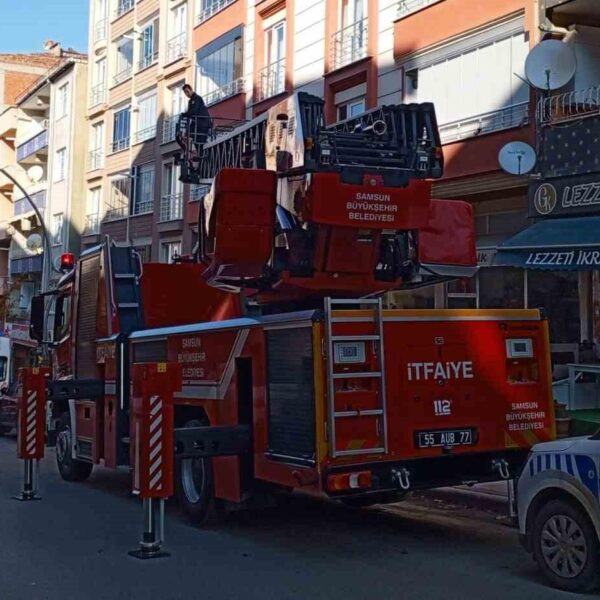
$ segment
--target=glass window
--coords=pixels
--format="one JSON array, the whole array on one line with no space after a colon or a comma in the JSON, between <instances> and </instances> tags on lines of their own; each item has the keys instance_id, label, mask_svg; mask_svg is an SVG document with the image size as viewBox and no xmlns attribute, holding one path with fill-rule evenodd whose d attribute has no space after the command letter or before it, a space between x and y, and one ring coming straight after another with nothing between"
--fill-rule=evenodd
<instances>
[{"instance_id":1,"label":"glass window","mask_svg":"<svg viewBox=\"0 0 600 600\"><path fill-rule=\"evenodd\" d=\"M54 181L58 182L64 180L66 176L66 148L62 148L57 150L55 156L55 174Z\"/></svg>"},{"instance_id":2,"label":"glass window","mask_svg":"<svg viewBox=\"0 0 600 600\"><path fill-rule=\"evenodd\" d=\"M19 308L29 310L30 308L31 301L35 291L35 284L32 282L23 282L20 287L19 304Z\"/></svg>"},{"instance_id":3,"label":"glass window","mask_svg":"<svg viewBox=\"0 0 600 600\"><path fill-rule=\"evenodd\" d=\"M477 308L477 280L475 276L471 278L464 278L451 281L447 285L447 307L453 309Z\"/></svg>"},{"instance_id":4,"label":"glass window","mask_svg":"<svg viewBox=\"0 0 600 600\"><path fill-rule=\"evenodd\" d=\"M242 41L240 37L225 45L208 55L198 59L197 70L197 78L200 94L207 103L213 103L236 92L232 83L242 76Z\"/></svg>"},{"instance_id":5,"label":"glass window","mask_svg":"<svg viewBox=\"0 0 600 600\"><path fill-rule=\"evenodd\" d=\"M567 271L553 271L531 270L528 274L528 308L544 308L549 319L550 337L551 343L580 343L579 297L578 288L578 273Z\"/></svg>"},{"instance_id":6,"label":"glass window","mask_svg":"<svg viewBox=\"0 0 600 600\"><path fill-rule=\"evenodd\" d=\"M122 81L122 78L130 74L133 61L133 40L128 38L124 38L117 44L117 57L116 74L117 80Z\"/></svg>"},{"instance_id":7,"label":"glass window","mask_svg":"<svg viewBox=\"0 0 600 600\"><path fill-rule=\"evenodd\" d=\"M138 100L138 124L136 137L136 141L141 142L152 138L156 135L157 113L157 96L156 89Z\"/></svg>"},{"instance_id":8,"label":"glass window","mask_svg":"<svg viewBox=\"0 0 600 600\"><path fill-rule=\"evenodd\" d=\"M166 263L172 263L174 256L181 256L181 242L179 241L177 242L170 242L161 244L161 262Z\"/></svg>"},{"instance_id":9,"label":"glass window","mask_svg":"<svg viewBox=\"0 0 600 600\"><path fill-rule=\"evenodd\" d=\"M347 27L363 19L364 17L364 0L342 0L342 27Z\"/></svg>"},{"instance_id":10,"label":"glass window","mask_svg":"<svg viewBox=\"0 0 600 600\"><path fill-rule=\"evenodd\" d=\"M113 143L112 148L113 152L125 149L129 147L130 127L130 106L114 113Z\"/></svg>"},{"instance_id":11,"label":"glass window","mask_svg":"<svg viewBox=\"0 0 600 600\"><path fill-rule=\"evenodd\" d=\"M60 87L57 92L57 100L56 117L57 119L67 115L68 111L69 93L69 85L70 84L66 83Z\"/></svg>"},{"instance_id":12,"label":"glass window","mask_svg":"<svg viewBox=\"0 0 600 600\"><path fill-rule=\"evenodd\" d=\"M435 308L435 286L428 286L426 287L407 291L389 292L387 300L389 308L420 309Z\"/></svg>"},{"instance_id":13,"label":"glass window","mask_svg":"<svg viewBox=\"0 0 600 600\"><path fill-rule=\"evenodd\" d=\"M134 214L139 214L149 212L153 210L154 192L155 169L153 164L146 164L136 168L137 172L136 177L135 195L132 209Z\"/></svg>"},{"instance_id":14,"label":"glass window","mask_svg":"<svg viewBox=\"0 0 600 600\"><path fill-rule=\"evenodd\" d=\"M361 98L358 98L342 104L338 105L338 120L343 120L351 118L359 115L365 112L366 106L365 97Z\"/></svg>"},{"instance_id":15,"label":"glass window","mask_svg":"<svg viewBox=\"0 0 600 600\"><path fill-rule=\"evenodd\" d=\"M63 234L64 218L63 213L58 213L53 215L52 224L52 242L55 246L62 243Z\"/></svg>"},{"instance_id":16,"label":"glass window","mask_svg":"<svg viewBox=\"0 0 600 600\"><path fill-rule=\"evenodd\" d=\"M479 308L524 308L525 273L522 269L499 267L487 267L479 270Z\"/></svg>"},{"instance_id":17,"label":"glass window","mask_svg":"<svg viewBox=\"0 0 600 600\"><path fill-rule=\"evenodd\" d=\"M114 219L127 216L129 204L130 191L131 181L130 177L124 177L120 176L111 180L111 186L106 215L106 219Z\"/></svg>"},{"instance_id":18,"label":"glass window","mask_svg":"<svg viewBox=\"0 0 600 600\"><path fill-rule=\"evenodd\" d=\"M57 298L56 305L56 311L55 313L53 338L56 343L64 339L69 333L70 310L71 306L71 299L70 295L61 295Z\"/></svg>"},{"instance_id":19,"label":"glass window","mask_svg":"<svg viewBox=\"0 0 600 600\"><path fill-rule=\"evenodd\" d=\"M140 43L140 61L139 68L143 69L153 64L158 58L158 31L159 33L158 19L148 24L143 28Z\"/></svg>"}]
</instances>

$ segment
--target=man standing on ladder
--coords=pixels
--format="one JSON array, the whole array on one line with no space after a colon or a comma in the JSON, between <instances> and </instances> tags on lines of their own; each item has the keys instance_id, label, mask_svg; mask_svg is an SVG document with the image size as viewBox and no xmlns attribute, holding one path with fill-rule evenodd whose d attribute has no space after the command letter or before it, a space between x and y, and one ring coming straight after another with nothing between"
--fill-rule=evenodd
<instances>
[{"instance_id":1,"label":"man standing on ladder","mask_svg":"<svg viewBox=\"0 0 600 600\"><path fill-rule=\"evenodd\" d=\"M191 151L195 150L198 158L203 146L206 142L211 125L211 118L208 110L201 96L196 93L190 84L186 83L183 87L183 92L189 100L187 112L183 113L178 125L177 140L180 146L185 150ZM187 139L182 135L181 128L183 119L187 120Z\"/></svg>"}]
</instances>

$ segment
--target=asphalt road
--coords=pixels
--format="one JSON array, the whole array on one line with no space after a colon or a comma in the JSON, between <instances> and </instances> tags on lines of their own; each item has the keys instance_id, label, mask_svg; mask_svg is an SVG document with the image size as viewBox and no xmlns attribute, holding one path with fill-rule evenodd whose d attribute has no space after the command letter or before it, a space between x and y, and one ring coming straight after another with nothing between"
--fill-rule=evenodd
<instances>
[{"instance_id":1,"label":"asphalt road","mask_svg":"<svg viewBox=\"0 0 600 600\"><path fill-rule=\"evenodd\" d=\"M426 600L508 599L549 600L579 597L546 588L529 556L519 547L515 531L488 514L428 501L412 501L380 509L359 510L328 503L297 499L288 508L250 513L205 531L188 525L174 505L167 510L166 545L172 557L142 562L128 556L127 551L136 548L141 524L141 502L128 494L128 474L98 469L86 483L67 484L58 477L52 453L42 462L42 502L19 503L9 497L20 489L21 463L16 460L14 439L0 438L0 600L140 600L226 600L262 600L379 599Z\"/></svg>"}]
</instances>

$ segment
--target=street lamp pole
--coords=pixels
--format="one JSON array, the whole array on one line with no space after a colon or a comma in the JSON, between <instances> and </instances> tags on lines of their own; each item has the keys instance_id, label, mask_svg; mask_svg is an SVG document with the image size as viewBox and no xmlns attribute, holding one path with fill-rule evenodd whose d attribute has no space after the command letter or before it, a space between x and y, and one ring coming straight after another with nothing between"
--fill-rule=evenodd
<instances>
[{"instance_id":1,"label":"street lamp pole","mask_svg":"<svg viewBox=\"0 0 600 600\"><path fill-rule=\"evenodd\" d=\"M49 272L52 267L52 257L51 248L46 227L45 222L37 206L23 187L11 174L9 174L5 168L0 168L0 172L8 178L21 192L27 200L39 220L42 231L42 236L44 248L44 253L47 257L43 262L48 264L48 277L44 277L44 268L42 272L42 292L45 292L46 279L49 279Z\"/></svg>"}]
</instances>

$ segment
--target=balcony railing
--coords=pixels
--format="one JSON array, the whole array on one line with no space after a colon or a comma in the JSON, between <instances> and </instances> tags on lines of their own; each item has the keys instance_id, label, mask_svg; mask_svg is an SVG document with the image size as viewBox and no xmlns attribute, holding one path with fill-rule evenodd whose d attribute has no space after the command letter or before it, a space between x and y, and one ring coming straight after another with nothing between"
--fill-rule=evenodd
<instances>
[{"instance_id":1,"label":"balcony railing","mask_svg":"<svg viewBox=\"0 0 600 600\"><path fill-rule=\"evenodd\" d=\"M210 190L210 186L202 184L195 184L190 187L190 201L197 201L203 198Z\"/></svg>"},{"instance_id":2,"label":"balcony railing","mask_svg":"<svg viewBox=\"0 0 600 600\"><path fill-rule=\"evenodd\" d=\"M257 100L260 101L269 98L285 91L285 58L278 61L267 66L260 71L260 83L258 91L258 96Z\"/></svg>"},{"instance_id":3,"label":"balcony railing","mask_svg":"<svg viewBox=\"0 0 600 600\"><path fill-rule=\"evenodd\" d=\"M133 9L134 5L134 0L118 0L117 7L115 13L115 18L117 18L129 11Z\"/></svg>"},{"instance_id":4,"label":"balcony railing","mask_svg":"<svg viewBox=\"0 0 600 600\"><path fill-rule=\"evenodd\" d=\"M154 125L149 127L136 131L134 135L134 139L135 143L138 143L152 139L156 136L156 125Z\"/></svg>"},{"instance_id":5,"label":"balcony railing","mask_svg":"<svg viewBox=\"0 0 600 600\"><path fill-rule=\"evenodd\" d=\"M91 89L90 101L90 106L93 107L103 103L106 101L106 86L104 82L94 85Z\"/></svg>"},{"instance_id":6,"label":"balcony railing","mask_svg":"<svg viewBox=\"0 0 600 600\"><path fill-rule=\"evenodd\" d=\"M131 64L114 75L113 80L115 86L125 81L131 77L132 73L132 69Z\"/></svg>"},{"instance_id":7,"label":"balcony railing","mask_svg":"<svg viewBox=\"0 0 600 600\"><path fill-rule=\"evenodd\" d=\"M600 114L600 85L586 89L568 92L543 98L538 102L536 114L538 120L541 124L558 123L576 120Z\"/></svg>"},{"instance_id":8,"label":"balcony railing","mask_svg":"<svg viewBox=\"0 0 600 600\"><path fill-rule=\"evenodd\" d=\"M86 215L84 228L83 235L91 235L98 234L100 229L100 221L98 213L95 213Z\"/></svg>"},{"instance_id":9,"label":"balcony railing","mask_svg":"<svg viewBox=\"0 0 600 600\"><path fill-rule=\"evenodd\" d=\"M130 144L130 138L128 137L124 137L124 138L113 140L112 145L112 152L118 152L126 149L129 148Z\"/></svg>"},{"instance_id":10,"label":"balcony railing","mask_svg":"<svg viewBox=\"0 0 600 600\"><path fill-rule=\"evenodd\" d=\"M28 200L24 197L17 199L14 203L14 215L17 216L27 213L33 210ZM37 208L41 211L45 210L46 202L46 190L41 190L35 193L29 195L31 199Z\"/></svg>"},{"instance_id":11,"label":"balcony railing","mask_svg":"<svg viewBox=\"0 0 600 600\"><path fill-rule=\"evenodd\" d=\"M17 160L21 161L43 149L47 148L48 144L48 132L46 128L21 145L17 146L16 152Z\"/></svg>"},{"instance_id":12,"label":"balcony railing","mask_svg":"<svg viewBox=\"0 0 600 600\"><path fill-rule=\"evenodd\" d=\"M96 22L94 30L94 38L95 42L99 42L105 40L107 36L108 24L108 18L102 18Z\"/></svg>"},{"instance_id":13,"label":"balcony railing","mask_svg":"<svg viewBox=\"0 0 600 600\"><path fill-rule=\"evenodd\" d=\"M209 5L202 9L197 18L197 23L200 24L207 20L214 15L233 3L236 0L217 0L212 2L207 2L203 3Z\"/></svg>"},{"instance_id":14,"label":"balcony railing","mask_svg":"<svg viewBox=\"0 0 600 600\"><path fill-rule=\"evenodd\" d=\"M165 117L163 122L162 143L166 143L171 142L175 140L177 124L180 118L180 115L173 115L175 116Z\"/></svg>"},{"instance_id":15,"label":"balcony railing","mask_svg":"<svg viewBox=\"0 0 600 600\"><path fill-rule=\"evenodd\" d=\"M149 67L157 62L159 54L158 51L153 52L153 53L142 56L138 64L138 72Z\"/></svg>"},{"instance_id":16,"label":"balcony railing","mask_svg":"<svg viewBox=\"0 0 600 600\"><path fill-rule=\"evenodd\" d=\"M529 102L513 105L494 111L447 123L439 126L440 135L442 143L448 143L493 132L526 125L529 123Z\"/></svg>"},{"instance_id":17,"label":"balcony railing","mask_svg":"<svg viewBox=\"0 0 600 600\"><path fill-rule=\"evenodd\" d=\"M398 6L397 17L402 18L425 8L431 5L441 1L442 0L399 0Z\"/></svg>"},{"instance_id":18,"label":"balcony railing","mask_svg":"<svg viewBox=\"0 0 600 600\"><path fill-rule=\"evenodd\" d=\"M127 206L123 205L124 206L109 207L106 211L105 216L105 220L107 221L119 219L128 216L128 210Z\"/></svg>"},{"instance_id":19,"label":"balcony railing","mask_svg":"<svg viewBox=\"0 0 600 600\"><path fill-rule=\"evenodd\" d=\"M19 258L11 259L10 264L10 269L11 275L33 273L38 273L42 272L43 262L43 255L35 255Z\"/></svg>"},{"instance_id":20,"label":"balcony railing","mask_svg":"<svg viewBox=\"0 0 600 600\"><path fill-rule=\"evenodd\" d=\"M208 105L214 104L222 100L239 93L243 93L245 89L245 82L244 78L239 78L203 96L204 101Z\"/></svg>"},{"instance_id":21,"label":"balcony railing","mask_svg":"<svg viewBox=\"0 0 600 600\"><path fill-rule=\"evenodd\" d=\"M367 24L368 19L363 19L349 25L333 34L332 39L332 58L333 68L337 69L367 57Z\"/></svg>"},{"instance_id":22,"label":"balcony railing","mask_svg":"<svg viewBox=\"0 0 600 600\"><path fill-rule=\"evenodd\" d=\"M160 221L170 221L180 219L182 218L182 204L183 196L182 192L177 194L171 194L162 196L160 206Z\"/></svg>"},{"instance_id":23,"label":"balcony railing","mask_svg":"<svg viewBox=\"0 0 600 600\"><path fill-rule=\"evenodd\" d=\"M102 168L104 165L104 153L102 149L94 149L89 152L89 170L94 170Z\"/></svg>"},{"instance_id":24,"label":"balcony railing","mask_svg":"<svg viewBox=\"0 0 600 600\"><path fill-rule=\"evenodd\" d=\"M167 46L167 63L173 62L181 58L186 56L187 52L187 36L185 32L183 32L173 37L168 41Z\"/></svg>"}]
</instances>

